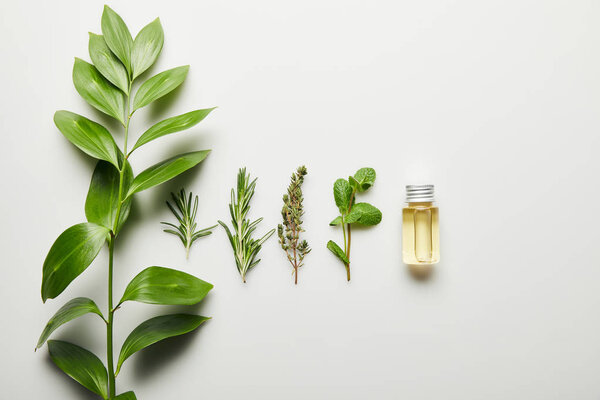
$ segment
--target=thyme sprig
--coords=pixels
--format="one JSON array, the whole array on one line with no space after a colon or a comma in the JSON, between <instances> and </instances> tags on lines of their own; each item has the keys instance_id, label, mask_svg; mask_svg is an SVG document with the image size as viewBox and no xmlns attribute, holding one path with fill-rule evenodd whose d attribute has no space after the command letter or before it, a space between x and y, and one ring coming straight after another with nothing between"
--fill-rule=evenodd
<instances>
[{"instance_id":1,"label":"thyme sprig","mask_svg":"<svg viewBox=\"0 0 600 400\"><path fill-rule=\"evenodd\" d=\"M284 223L278 225L278 234L281 247L286 253L287 258L293 268L294 279L294 283L298 284L298 269L304 265L303 261L305 257L311 250L306 240L300 240L300 233L305 231L302 227L303 222L302 217L304 214L302 186L307 170L305 166L297 167L297 172L292 174L289 187L283 197L284 204L281 212Z\"/></svg>"},{"instance_id":2,"label":"thyme sprig","mask_svg":"<svg viewBox=\"0 0 600 400\"><path fill-rule=\"evenodd\" d=\"M211 234L216 225L196 231L197 224L196 219L198 207L198 195L194 196L191 191L187 197L183 187L178 194L171 192L171 196L176 208L168 201L165 202L178 221L179 225L167 222L160 222L163 224L171 227L175 229L164 229L164 232L176 235L180 239L186 250L186 259L189 258L189 253L191 245L198 239Z\"/></svg>"},{"instance_id":3,"label":"thyme sprig","mask_svg":"<svg viewBox=\"0 0 600 400\"><path fill-rule=\"evenodd\" d=\"M224 222L219 220L218 223L225 229L232 247L237 268L245 284L247 272L258 264L261 260L256 258L264 242L274 233L275 229L273 229L268 232L258 240L254 239L252 235L258 225L263 219L262 217L252 222L251 223L247 217L250 207L250 202L254 194L256 185L256 178L250 181L250 174L246 174L246 168L239 169L237 177L237 190L231 189L231 200L229 207L234 234Z\"/></svg>"}]
</instances>

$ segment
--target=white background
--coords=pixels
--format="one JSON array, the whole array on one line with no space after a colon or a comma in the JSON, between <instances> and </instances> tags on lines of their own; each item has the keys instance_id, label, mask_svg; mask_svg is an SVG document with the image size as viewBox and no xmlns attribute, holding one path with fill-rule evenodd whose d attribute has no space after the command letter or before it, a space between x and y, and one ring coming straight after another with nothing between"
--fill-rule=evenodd
<instances>
[{"instance_id":1,"label":"white background","mask_svg":"<svg viewBox=\"0 0 600 400\"><path fill-rule=\"evenodd\" d=\"M195 108L220 107L194 129L150 143L131 158L135 172L178 152L208 148L214 151L199 169L138 195L129 222L117 245L115 297L119 297L128 281L144 267L158 265L180 268L215 284L214 290L195 312L214 317L194 334L159 344L129 359L118 379L119 392L134 389L139 399L600 399L600 296L599 217L600 3L592 1L360 1L348 0L162 1L112 2L134 33L159 15L166 34L163 54L148 76L174 66L191 64L187 81L173 95L135 114L132 124L133 139L154 122ZM78 96L71 82L72 57L87 58L88 31L99 33L102 1L3 1L0 6L2 211L2 346L1 369L2 399L94 399L51 363L46 350L32 351L48 318L72 296L90 296L106 309L106 250L59 298L41 304L41 265L54 239L69 226L84 220L83 208L94 161L72 146L52 124L54 110L69 109L116 128ZM200 195L199 224L206 227L228 217L227 205L238 167L246 166L259 181L250 216L264 218L259 234L275 226L290 173L304 162L310 171L305 183L306 237L313 247L296 288L282 251L273 237L263 248L261 262L242 285L223 229L196 243L187 262L179 240L162 232L159 221L173 219L164 204L170 191L184 186ZM441 214L441 261L426 278L413 276L401 260L400 214L406 183L435 183ZM324 247L329 238L341 242L341 230L327 226L336 214L331 184L365 166L373 166L379 175L374 187L362 198L383 210L382 224L353 234L352 282L346 283L343 266ZM59 329L52 337L76 342L105 358L104 324L88 315ZM116 314L116 352L129 331L146 318L182 308L127 304ZM113 129L120 144L123 132Z\"/></svg>"}]
</instances>

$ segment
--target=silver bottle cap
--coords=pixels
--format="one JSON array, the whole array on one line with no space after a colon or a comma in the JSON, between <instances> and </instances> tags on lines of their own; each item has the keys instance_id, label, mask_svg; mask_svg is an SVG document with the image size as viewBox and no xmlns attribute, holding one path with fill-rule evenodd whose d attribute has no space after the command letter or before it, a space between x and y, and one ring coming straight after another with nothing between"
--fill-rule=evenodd
<instances>
[{"instance_id":1,"label":"silver bottle cap","mask_svg":"<svg viewBox=\"0 0 600 400\"><path fill-rule=\"evenodd\" d=\"M408 203L423 202L434 202L434 185L428 184L423 185L406 185L406 200Z\"/></svg>"}]
</instances>

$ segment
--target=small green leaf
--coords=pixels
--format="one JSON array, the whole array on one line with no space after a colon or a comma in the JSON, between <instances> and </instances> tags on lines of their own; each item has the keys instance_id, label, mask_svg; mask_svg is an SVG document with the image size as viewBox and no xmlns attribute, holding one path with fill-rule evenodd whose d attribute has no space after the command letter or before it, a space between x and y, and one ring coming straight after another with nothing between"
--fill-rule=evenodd
<instances>
[{"instance_id":1,"label":"small green leaf","mask_svg":"<svg viewBox=\"0 0 600 400\"><path fill-rule=\"evenodd\" d=\"M83 297L79 297L71 300L58 310L48 322L39 339L36 348L36 350L42 347L46 341L55 330L64 324L74 319L86 314L91 313L97 314L102 318L104 318L101 312L94 301L88 298Z\"/></svg>"},{"instance_id":2,"label":"small green leaf","mask_svg":"<svg viewBox=\"0 0 600 400\"><path fill-rule=\"evenodd\" d=\"M351 211L346 218L346 223L358 223L363 225L370 226L376 225L380 223L382 219L382 214L380 210L368 203L355 203L352 208Z\"/></svg>"},{"instance_id":3,"label":"small green leaf","mask_svg":"<svg viewBox=\"0 0 600 400\"><path fill-rule=\"evenodd\" d=\"M101 28L107 45L123 64L128 72L131 73L131 50L133 46L133 40L129 30L121 17L109 7L105 4L101 20Z\"/></svg>"},{"instance_id":4,"label":"small green leaf","mask_svg":"<svg viewBox=\"0 0 600 400\"><path fill-rule=\"evenodd\" d=\"M376 177L376 171L372 168L361 168L355 173L354 178L358 184L356 188L359 192L364 192L374 184Z\"/></svg>"},{"instance_id":5,"label":"small green leaf","mask_svg":"<svg viewBox=\"0 0 600 400\"><path fill-rule=\"evenodd\" d=\"M345 264L349 264L349 261L346 255L339 245L338 245L334 242L330 240L327 244L327 248L335 255Z\"/></svg>"},{"instance_id":6,"label":"small green leaf","mask_svg":"<svg viewBox=\"0 0 600 400\"><path fill-rule=\"evenodd\" d=\"M160 184L172 178L193 167L205 159L210 152L210 150L199 151L182 154L163 161L152 166L140 173L133 181L125 198L127 198L135 193Z\"/></svg>"},{"instance_id":7,"label":"small green leaf","mask_svg":"<svg viewBox=\"0 0 600 400\"><path fill-rule=\"evenodd\" d=\"M343 217L339 216L337 217L329 223L330 226L334 226L338 225L342 223L342 218Z\"/></svg>"},{"instance_id":8,"label":"small green leaf","mask_svg":"<svg viewBox=\"0 0 600 400\"><path fill-rule=\"evenodd\" d=\"M189 69L189 66L181 66L160 73L150 78L142 84L136 93L133 104L133 111L134 111L147 105L170 92L179 86L184 81Z\"/></svg>"},{"instance_id":9,"label":"small green leaf","mask_svg":"<svg viewBox=\"0 0 600 400\"><path fill-rule=\"evenodd\" d=\"M184 272L167 268L154 266L147 268L141 272L129 283L121 300L120 303L127 301L136 301L151 304L176 305L191 305L199 303L208 293L213 287L213 285Z\"/></svg>"},{"instance_id":10,"label":"small green leaf","mask_svg":"<svg viewBox=\"0 0 600 400\"><path fill-rule=\"evenodd\" d=\"M93 65L76 57L73 69L73 81L76 89L81 96L91 105L100 111L116 119L124 125L125 101L124 103L123 93L102 76L98 70Z\"/></svg>"},{"instance_id":11,"label":"small green leaf","mask_svg":"<svg viewBox=\"0 0 600 400\"><path fill-rule=\"evenodd\" d=\"M63 110L55 112L54 119L55 125L67 139L77 147L87 154L98 159L108 161L118 168L119 164L118 159L119 150L113 138L107 129L97 123L77 114Z\"/></svg>"},{"instance_id":12,"label":"small green leaf","mask_svg":"<svg viewBox=\"0 0 600 400\"><path fill-rule=\"evenodd\" d=\"M107 228L93 223L80 223L69 228L62 233L56 240L52 246L44 262L43 268L42 291L42 298L44 302L49 298L55 298L78 276L88 267L97 255L107 238L109 231Z\"/></svg>"},{"instance_id":13,"label":"small green leaf","mask_svg":"<svg viewBox=\"0 0 600 400\"><path fill-rule=\"evenodd\" d=\"M349 176L348 180L351 186L355 191L359 191L360 187L360 185L358 181L352 176Z\"/></svg>"},{"instance_id":14,"label":"small green leaf","mask_svg":"<svg viewBox=\"0 0 600 400\"><path fill-rule=\"evenodd\" d=\"M192 331L209 318L195 315L185 314L171 314L152 318L144 322L134 329L125 341L120 353L116 373L118 374L124 361L135 353L159 341L172 337L184 334Z\"/></svg>"},{"instance_id":15,"label":"small green leaf","mask_svg":"<svg viewBox=\"0 0 600 400\"><path fill-rule=\"evenodd\" d=\"M110 49L106 43L103 36L91 33L89 33L89 51L90 57L94 65L103 76L127 95L129 92L129 81L128 74L124 66L121 62Z\"/></svg>"},{"instance_id":16,"label":"small green leaf","mask_svg":"<svg viewBox=\"0 0 600 400\"><path fill-rule=\"evenodd\" d=\"M137 400L136 396L135 396L134 392L130 391L125 393L124 393L114 397L114 400Z\"/></svg>"},{"instance_id":17,"label":"small green leaf","mask_svg":"<svg viewBox=\"0 0 600 400\"><path fill-rule=\"evenodd\" d=\"M162 49L164 40L164 33L159 19L157 18L142 29L137 35L133 43L132 55L131 58L133 74L133 80L140 75L150 67L156 60Z\"/></svg>"},{"instance_id":18,"label":"small green leaf","mask_svg":"<svg viewBox=\"0 0 600 400\"><path fill-rule=\"evenodd\" d=\"M203 120L214 108L198 110L190 112L161 121L151 127L145 132L139 138L131 151L133 151L139 147L151 141L163 136L191 128Z\"/></svg>"},{"instance_id":19,"label":"small green leaf","mask_svg":"<svg viewBox=\"0 0 600 400\"><path fill-rule=\"evenodd\" d=\"M71 343L63 341L51 340L47 342L51 359L62 371L89 390L99 395L104 399L108 399L108 376L107 371L100 359L92 353L85 349Z\"/></svg>"},{"instance_id":20,"label":"small green leaf","mask_svg":"<svg viewBox=\"0 0 600 400\"><path fill-rule=\"evenodd\" d=\"M351 199L353 190L347 180L342 179L338 179L334 184L333 190L334 194L335 202L339 209L342 214L346 214L350 206Z\"/></svg>"},{"instance_id":21,"label":"small green leaf","mask_svg":"<svg viewBox=\"0 0 600 400\"><path fill-rule=\"evenodd\" d=\"M118 170L110 164L103 161L99 161L94 171L91 181L85 205L85 212L88 222L99 224L109 229L113 229L119 202L119 185L120 175ZM133 180L133 173L129 162L125 160L125 169L123 175L124 179L123 183L122 192L124 198ZM131 197L122 204L120 213L119 222L115 233L119 233L120 229L127 219L131 208Z\"/></svg>"}]
</instances>

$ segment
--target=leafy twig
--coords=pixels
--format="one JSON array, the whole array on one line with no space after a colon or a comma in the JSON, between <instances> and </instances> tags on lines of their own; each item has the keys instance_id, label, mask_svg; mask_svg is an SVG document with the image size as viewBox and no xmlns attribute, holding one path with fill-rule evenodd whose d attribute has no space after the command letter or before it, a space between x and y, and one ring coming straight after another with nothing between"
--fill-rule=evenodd
<instances>
[{"instance_id":1,"label":"leafy twig","mask_svg":"<svg viewBox=\"0 0 600 400\"><path fill-rule=\"evenodd\" d=\"M351 224L356 223L367 226L377 225L381 221L382 217L380 210L368 203L355 203L355 197L357 193L364 192L372 186L376 178L375 170L371 168L362 168L357 171L355 175L348 178L348 180L338 179L334 184L334 198L341 215L335 218L330 224L331 226L342 225L344 237L344 250L335 242L330 240L327 244L327 248L343 262L345 266L347 274L347 280L350 281L350 257L351 235Z\"/></svg>"},{"instance_id":2,"label":"leafy twig","mask_svg":"<svg viewBox=\"0 0 600 400\"><path fill-rule=\"evenodd\" d=\"M261 259L255 260L263 243L274 233L274 229L271 230L258 240L253 239L252 235L256 228L263 219L262 217L251 223L247 218L250 207L250 202L254 194L256 183L256 178L250 182L250 174L246 174L246 168L239 169L237 177L237 190L231 189L231 200L229 207L234 234L224 222L219 220L218 223L225 229L232 247L237 268L245 284L247 272L259 263Z\"/></svg>"},{"instance_id":3,"label":"leafy twig","mask_svg":"<svg viewBox=\"0 0 600 400\"><path fill-rule=\"evenodd\" d=\"M175 229L164 229L164 232L170 233L179 237L183 244L186 250L186 259L189 258L189 251L192 244L199 238L210 235L212 231L217 225L212 226L198 231L196 231L197 223L195 222L198 208L198 196L193 197L193 193L191 191L187 197L183 187L177 195L172 192L171 196L177 209L167 200L166 204L179 222L179 226L168 222L160 222L163 224L171 227ZM192 204L192 197L194 200Z\"/></svg>"},{"instance_id":4,"label":"leafy twig","mask_svg":"<svg viewBox=\"0 0 600 400\"><path fill-rule=\"evenodd\" d=\"M294 281L296 285L298 281L298 270L303 264L304 258L311 250L306 240L300 241L300 233L305 231L302 227L302 217L304 213L303 202L303 196L301 186L304 181L304 177L307 173L306 166L300 166L292 176L290 184L283 198L284 205L281 212L283 220L283 224L278 224L278 235L282 249L286 252L287 258L293 268L293 272L295 276Z\"/></svg>"}]
</instances>

